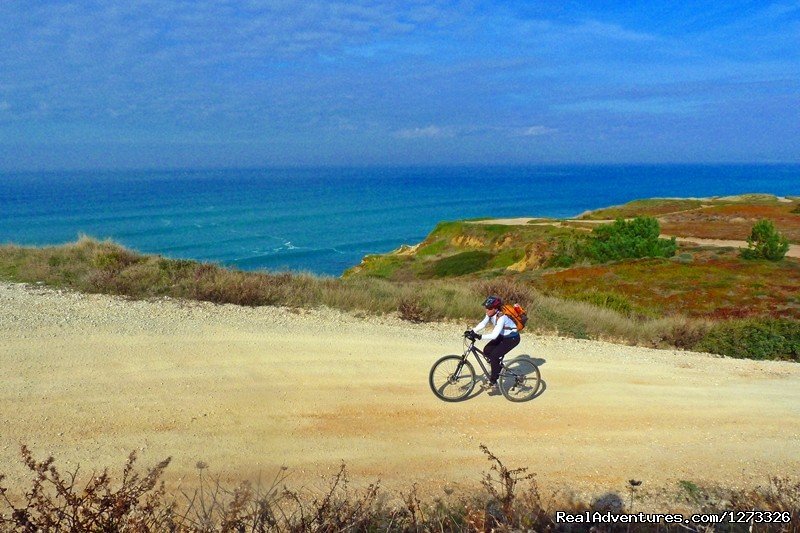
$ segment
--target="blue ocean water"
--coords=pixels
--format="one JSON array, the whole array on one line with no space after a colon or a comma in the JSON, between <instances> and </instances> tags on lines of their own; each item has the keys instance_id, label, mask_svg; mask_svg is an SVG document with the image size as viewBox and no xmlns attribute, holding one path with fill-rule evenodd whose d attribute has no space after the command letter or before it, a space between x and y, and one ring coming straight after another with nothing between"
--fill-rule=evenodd
<instances>
[{"instance_id":1,"label":"blue ocean water","mask_svg":"<svg viewBox=\"0 0 800 533\"><path fill-rule=\"evenodd\" d=\"M138 251L209 261L244 269L291 270L337 275L360 261L365 254L388 252L403 243L415 243L423 239L439 221L476 217L573 216L590 209L619 204L638 198L727 195L755 192L800 196L800 165L641 165L629 166L448 167L438 168L329 168L242 170L0 173L0 242L39 245L74 241L80 233L112 239Z\"/></svg>"}]
</instances>

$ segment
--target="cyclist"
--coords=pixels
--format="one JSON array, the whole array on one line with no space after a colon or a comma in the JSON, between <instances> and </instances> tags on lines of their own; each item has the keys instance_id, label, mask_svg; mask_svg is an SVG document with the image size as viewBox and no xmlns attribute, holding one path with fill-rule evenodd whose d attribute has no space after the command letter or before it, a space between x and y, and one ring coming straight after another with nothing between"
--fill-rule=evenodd
<instances>
[{"instance_id":1,"label":"cyclist","mask_svg":"<svg viewBox=\"0 0 800 533\"><path fill-rule=\"evenodd\" d=\"M491 390L496 390L497 382L501 368L501 361L506 354L520 343L520 335L514 322L511 318L503 314L501 310L503 303L499 297L493 296L488 296L482 306L486 309L486 317L476 326L472 329L464 332L464 336L468 338L489 340L483 350L484 354L491 364L490 380L488 386ZM494 327L491 333L482 335L475 332L484 329L490 322Z\"/></svg>"}]
</instances>

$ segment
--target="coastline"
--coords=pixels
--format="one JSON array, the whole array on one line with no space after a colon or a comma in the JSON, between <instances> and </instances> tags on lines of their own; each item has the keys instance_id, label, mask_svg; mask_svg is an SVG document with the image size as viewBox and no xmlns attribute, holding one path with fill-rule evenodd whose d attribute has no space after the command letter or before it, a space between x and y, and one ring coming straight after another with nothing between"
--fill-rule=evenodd
<instances>
[{"instance_id":1,"label":"coastline","mask_svg":"<svg viewBox=\"0 0 800 533\"><path fill-rule=\"evenodd\" d=\"M584 211L620 204L638 198L685 196L702 198L762 190L783 196L799 193L800 165L782 170L757 165L743 169L726 166L663 166L537 168L533 167L358 169L239 170L182 172L73 173L61 180L58 173L0 179L0 209L9 218L0 228L0 242L14 241L26 245L72 242L81 232L102 239L109 238L132 249L178 258L212 261L249 271L268 270L312 271L320 275L339 275L367 254L382 253L422 239L440 221L502 215L521 216L573 217ZM514 183L514 195L476 200L474 192L497 180Z\"/></svg>"}]
</instances>

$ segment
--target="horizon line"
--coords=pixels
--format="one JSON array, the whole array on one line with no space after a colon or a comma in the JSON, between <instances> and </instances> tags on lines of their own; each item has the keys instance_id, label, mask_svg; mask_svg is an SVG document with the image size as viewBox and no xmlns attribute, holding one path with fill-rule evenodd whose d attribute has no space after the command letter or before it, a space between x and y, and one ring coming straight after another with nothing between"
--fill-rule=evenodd
<instances>
[{"instance_id":1,"label":"horizon line","mask_svg":"<svg viewBox=\"0 0 800 533\"><path fill-rule=\"evenodd\" d=\"M800 161L741 161L737 162L724 161L720 162L578 162L571 163L557 162L527 163L451 163L407 164L378 163L374 164L309 164L287 165L201 166L128 167L110 167L15 169L0 169L0 174L67 173L87 172L108 173L131 172L196 172L229 171L286 170L302 170L339 169L343 170L358 169L405 169L470 168L525 168L548 167L678 167L791 166L800 166Z\"/></svg>"}]
</instances>

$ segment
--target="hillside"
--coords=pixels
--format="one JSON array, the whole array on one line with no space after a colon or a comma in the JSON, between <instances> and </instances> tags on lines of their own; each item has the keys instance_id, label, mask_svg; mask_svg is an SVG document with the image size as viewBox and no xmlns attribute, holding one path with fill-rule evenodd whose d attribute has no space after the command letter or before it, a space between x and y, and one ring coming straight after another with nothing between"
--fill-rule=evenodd
<instances>
[{"instance_id":1,"label":"hillside","mask_svg":"<svg viewBox=\"0 0 800 533\"><path fill-rule=\"evenodd\" d=\"M800 319L800 198L752 194L740 196L703 199L649 199L585 213L573 219L553 219L533 218L461 221L440 223L420 244L402 247L392 253L365 257L361 264L346 272L345 277L376 277L397 281L424 279L507 279L527 284L545 294L606 305L625 313L651 317L679 314L710 319L760 317ZM598 262L569 256L570 252L593 231L617 218L630 219L641 216L653 217L658 221L662 239L676 238L677 249L673 256ZM744 260L739 255L754 223L762 219L770 220L791 244L786 259L777 262Z\"/></svg>"}]
</instances>

